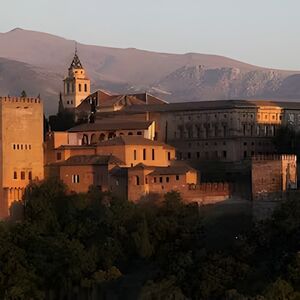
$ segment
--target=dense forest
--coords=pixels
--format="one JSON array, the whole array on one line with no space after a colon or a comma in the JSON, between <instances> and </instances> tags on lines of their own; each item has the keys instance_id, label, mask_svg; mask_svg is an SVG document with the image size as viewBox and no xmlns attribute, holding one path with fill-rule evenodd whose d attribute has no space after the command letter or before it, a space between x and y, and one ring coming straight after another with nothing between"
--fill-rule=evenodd
<instances>
[{"instance_id":1,"label":"dense forest","mask_svg":"<svg viewBox=\"0 0 300 300\"><path fill-rule=\"evenodd\" d=\"M50 180L28 187L23 203L15 205L12 209L14 219L0 223L0 299L141 299L145 300L166 299L300 299L300 202L294 198L283 203L275 211L270 219L258 222L244 216L240 218L224 217L218 224L214 224L214 230L209 230L203 215L203 208L193 204L185 205L177 192L167 193L163 202L156 205L147 203L135 204L92 189L86 194L70 194L61 182ZM212 235L216 235L216 239L211 239ZM227 234L222 234L226 228Z\"/></svg>"}]
</instances>

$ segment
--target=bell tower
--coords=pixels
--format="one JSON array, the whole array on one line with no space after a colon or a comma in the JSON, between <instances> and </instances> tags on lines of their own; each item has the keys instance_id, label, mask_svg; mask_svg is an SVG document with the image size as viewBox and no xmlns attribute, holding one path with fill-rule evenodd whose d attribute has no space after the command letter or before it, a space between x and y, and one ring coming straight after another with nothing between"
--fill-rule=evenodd
<instances>
[{"instance_id":1,"label":"bell tower","mask_svg":"<svg viewBox=\"0 0 300 300\"><path fill-rule=\"evenodd\" d=\"M68 70L68 76L63 80L64 84L63 97L63 105L65 109L75 109L86 97L90 95L90 79L86 76L85 71L77 54L77 44L75 47L75 52L74 57L70 66Z\"/></svg>"}]
</instances>

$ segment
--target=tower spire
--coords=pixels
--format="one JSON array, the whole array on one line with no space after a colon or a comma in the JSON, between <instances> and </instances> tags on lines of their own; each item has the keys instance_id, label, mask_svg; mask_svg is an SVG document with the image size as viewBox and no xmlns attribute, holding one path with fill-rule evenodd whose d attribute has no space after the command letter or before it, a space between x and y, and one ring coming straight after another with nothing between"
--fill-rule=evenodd
<instances>
[{"instance_id":1,"label":"tower spire","mask_svg":"<svg viewBox=\"0 0 300 300\"><path fill-rule=\"evenodd\" d=\"M77 51L77 43L75 40L75 50L74 57L69 69L81 69L83 68L77 53L78 49Z\"/></svg>"}]
</instances>

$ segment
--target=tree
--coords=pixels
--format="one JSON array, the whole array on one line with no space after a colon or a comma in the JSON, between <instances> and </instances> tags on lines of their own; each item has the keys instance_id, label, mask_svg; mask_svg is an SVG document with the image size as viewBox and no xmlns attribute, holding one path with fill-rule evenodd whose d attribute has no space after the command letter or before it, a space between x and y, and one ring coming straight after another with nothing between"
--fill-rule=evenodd
<instances>
[{"instance_id":1,"label":"tree","mask_svg":"<svg viewBox=\"0 0 300 300\"><path fill-rule=\"evenodd\" d=\"M24 98L28 97L27 96L27 94L25 90L24 89L21 93L21 97Z\"/></svg>"}]
</instances>

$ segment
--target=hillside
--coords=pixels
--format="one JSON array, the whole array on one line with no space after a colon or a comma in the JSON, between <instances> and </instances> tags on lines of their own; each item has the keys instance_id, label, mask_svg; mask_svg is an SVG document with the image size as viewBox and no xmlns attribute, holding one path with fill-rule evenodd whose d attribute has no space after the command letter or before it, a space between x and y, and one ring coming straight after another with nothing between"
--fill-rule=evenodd
<instances>
[{"instance_id":1,"label":"hillside","mask_svg":"<svg viewBox=\"0 0 300 300\"><path fill-rule=\"evenodd\" d=\"M82 62L92 82L92 89L103 88L117 92L148 90L170 101L190 101L231 98L274 97L300 98L299 77L295 72L265 69L220 56L194 53L180 54L172 54L152 52L130 48L122 49L90 45L78 44L78 51ZM45 107L48 113L56 112L58 95L62 85L62 80L72 59L74 51L74 41L69 40L49 34L25 30L17 28L6 33L0 33L0 94L18 95L23 88L30 94L36 95L40 93L46 103Z\"/></svg>"}]
</instances>

